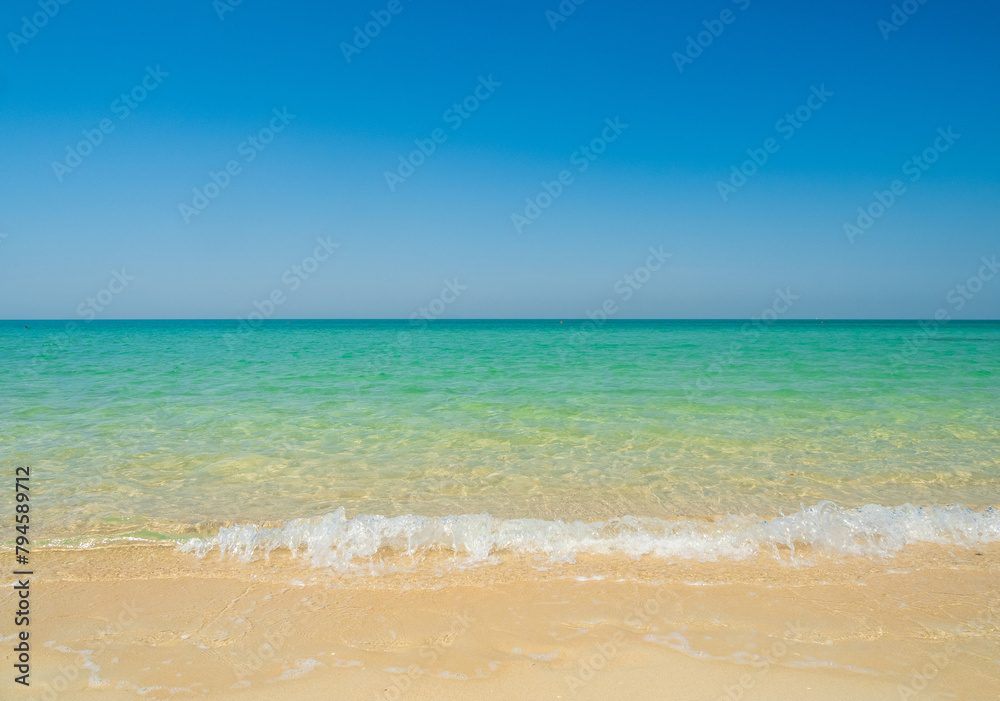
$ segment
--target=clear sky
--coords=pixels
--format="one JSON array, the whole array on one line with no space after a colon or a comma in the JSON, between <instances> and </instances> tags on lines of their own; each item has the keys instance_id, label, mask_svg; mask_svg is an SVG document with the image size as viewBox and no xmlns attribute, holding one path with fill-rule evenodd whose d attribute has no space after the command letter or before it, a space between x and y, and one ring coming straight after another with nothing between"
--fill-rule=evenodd
<instances>
[{"instance_id":1,"label":"clear sky","mask_svg":"<svg viewBox=\"0 0 1000 701\"><path fill-rule=\"evenodd\" d=\"M988 0L883 2L806 3L787 1L610 2L377 0L283 3L262 0L6 1L0 9L0 108L3 130L0 140L0 318L237 318L262 307L271 318L406 318L423 308L442 318L581 318L611 299L615 318L750 318L778 303L787 318L929 318L942 308L953 318L999 318L1000 275L981 261L1000 254L1000 6Z\"/></svg>"}]
</instances>

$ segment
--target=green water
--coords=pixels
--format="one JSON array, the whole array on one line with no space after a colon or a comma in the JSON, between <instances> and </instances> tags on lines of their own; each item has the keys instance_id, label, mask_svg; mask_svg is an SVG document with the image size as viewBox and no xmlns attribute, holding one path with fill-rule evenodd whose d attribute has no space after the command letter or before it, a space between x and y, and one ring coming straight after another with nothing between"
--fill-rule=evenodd
<instances>
[{"instance_id":1,"label":"green water","mask_svg":"<svg viewBox=\"0 0 1000 701\"><path fill-rule=\"evenodd\" d=\"M488 512L495 516L594 520L631 514L669 519L755 513L767 517L828 499L842 506L961 503L977 509L1000 501L1000 322L950 323L930 332L913 322L610 322L599 328L575 322L435 322L425 329L403 322L276 321L241 329L233 322L93 322L1 322L0 329L0 467L11 476L16 465L31 465L35 525L50 537L149 530L175 533L233 522L275 522L331 512L436 515Z\"/></svg>"}]
</instances>

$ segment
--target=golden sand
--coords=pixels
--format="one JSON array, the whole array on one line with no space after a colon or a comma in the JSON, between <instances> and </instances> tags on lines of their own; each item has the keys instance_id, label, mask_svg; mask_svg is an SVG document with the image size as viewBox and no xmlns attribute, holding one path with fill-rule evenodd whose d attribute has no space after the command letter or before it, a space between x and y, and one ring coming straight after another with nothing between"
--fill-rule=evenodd
<instances>
[{"instance_id":1,"label":"golden sand","mask_svg":"<svg viewBox=\"0 0 1000 701\"><path fill-rule=\"evenodd\" d=\"M14 684L12 625L2 627L0 699L445 699L910 699L1000 699L1000 545L973 551L958 548L916 547L891 560L852 559L792 565L762 556L757 562L670 564L650 559L581 558L574 566L523 560L444 574L434 568L381 576L340 575L311 568L285 554L250 563L181 554L165 546L135 545L82 550L49 549L36 554L32 591L30 688ZM12 613L16 604L10 588L0 593L0 610Z\"/></svg>"}]
</instances>

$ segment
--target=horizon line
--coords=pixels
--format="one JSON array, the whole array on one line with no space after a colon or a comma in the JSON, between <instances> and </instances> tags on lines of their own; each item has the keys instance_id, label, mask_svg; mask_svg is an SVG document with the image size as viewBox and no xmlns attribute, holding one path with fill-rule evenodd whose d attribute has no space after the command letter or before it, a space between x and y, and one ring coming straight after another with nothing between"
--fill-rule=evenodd
<instances>
[{"instance_id":1,"label":"horizon line","mask_svg":"<svg viewBox=\"0 0 1000 701\"><path fill-rule=\"evenodd\" d=\"M250 320L243 318L189 318L183 317L137 318L130 317L110 319L55 318L49 319L0 319L0 323L47 323L60 322L84 324L122 322L155 322L160 321L241 323L257 326L268 323L300 321L305 322L323 321L338 322L404 322L430 324L434 323L515 321L520 322L574 322L607 324L611 323L660 321L673 322L699 322L718 321L776 323L825 321L840 322L928 322L944 325L951 323L980 322L999 322L1000 318L974 319L944 319L904 317L894 318L865 318L831 317L763 319L759 317L703 317L695 318L673 317L657 317L602 319L594 319L573 317L559 318L492 317L435 319L383 317L311 317Z\"/></svg>"}]
</instances>

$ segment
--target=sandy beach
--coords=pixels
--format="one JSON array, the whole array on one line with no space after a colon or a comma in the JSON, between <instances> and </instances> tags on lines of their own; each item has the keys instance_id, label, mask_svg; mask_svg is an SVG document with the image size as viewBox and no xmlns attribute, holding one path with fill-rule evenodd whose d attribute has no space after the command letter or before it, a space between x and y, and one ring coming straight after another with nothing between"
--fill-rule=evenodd
<instances>
[{"instance_id":1,"label":"sandy beach","mask_svg":"<svg viewBox=\"0 0 1000 701\"><path fill-rule=\"evenodd\" d=\"M48 550L40 555L32 583L34 615L31 638L34 674L29 699L294 699L554 699L661 698L668 699L993 699L1000 670L1000 594L995 587L1000 545L973 550L929 546L914 548L890 561L804 559L794 566L763 556L755 563L674 564L586 557L576 564L556 566L523 560L444 574L427 569L377 579L320 573L283 553L250 564L210 555L200 559L167 547L143 545L77 550ZM3 667L12 665L12 638L4 638ZM9 589L0 598L5 611L13 603ZM11 699L11 674L0 681Z\"/></svg>"}]
</instances>

